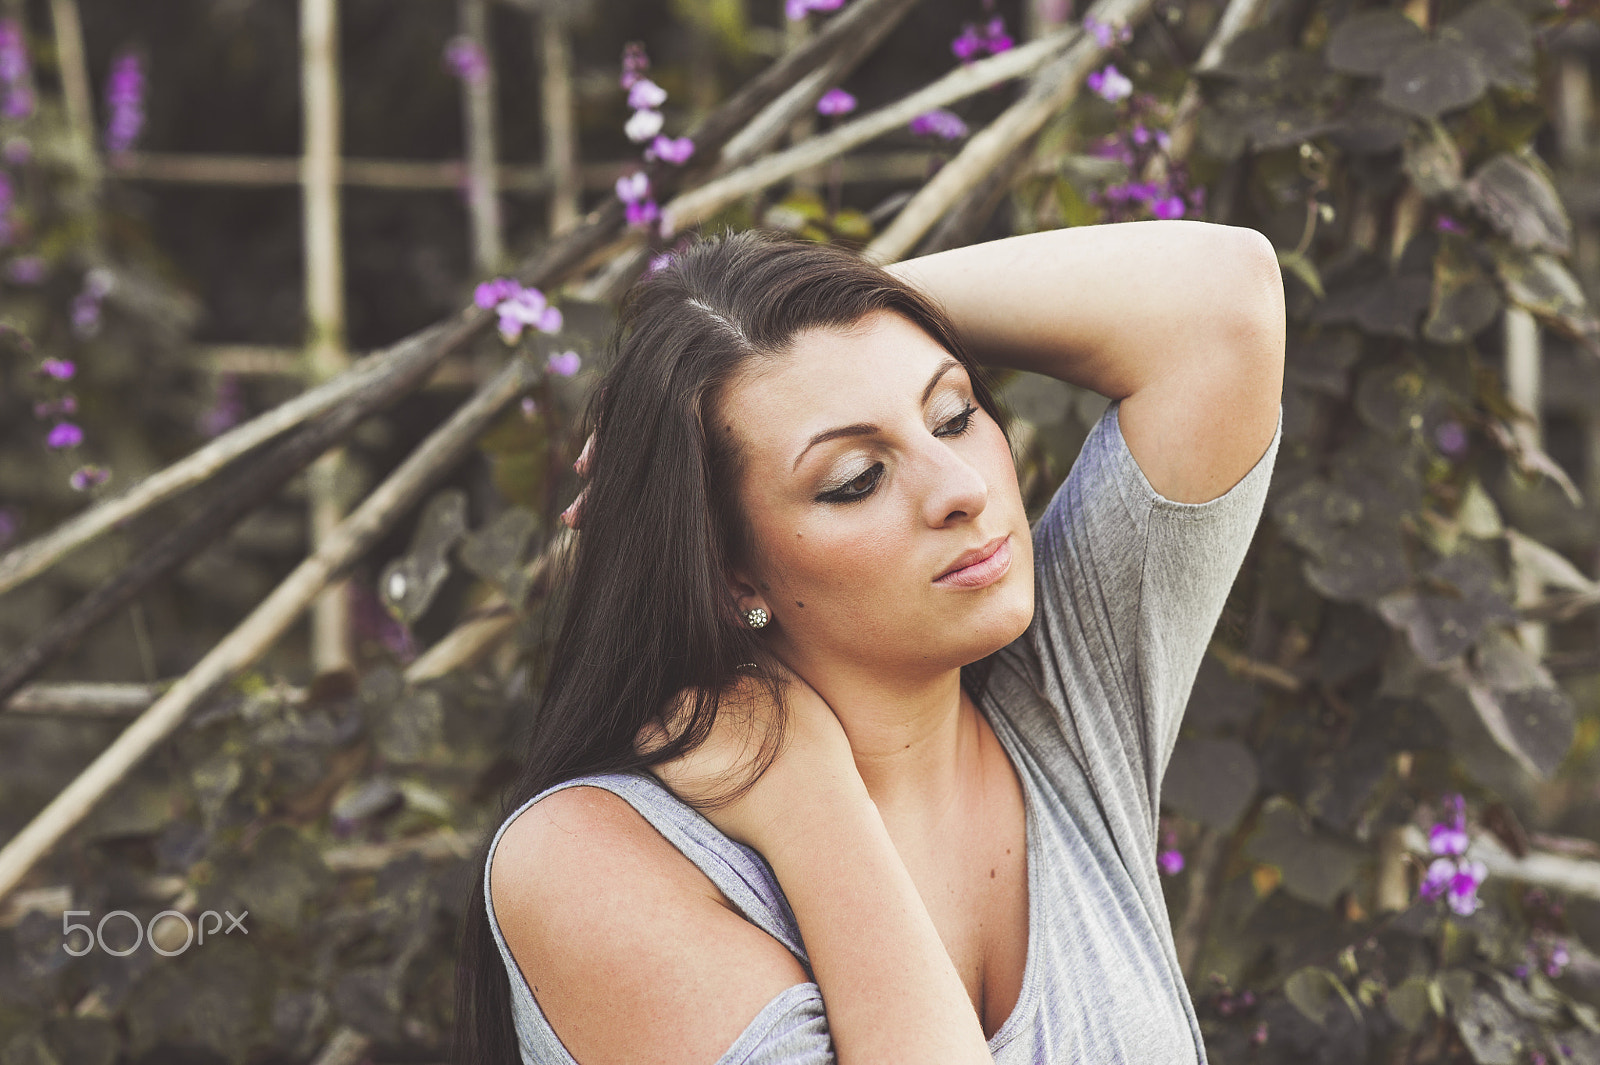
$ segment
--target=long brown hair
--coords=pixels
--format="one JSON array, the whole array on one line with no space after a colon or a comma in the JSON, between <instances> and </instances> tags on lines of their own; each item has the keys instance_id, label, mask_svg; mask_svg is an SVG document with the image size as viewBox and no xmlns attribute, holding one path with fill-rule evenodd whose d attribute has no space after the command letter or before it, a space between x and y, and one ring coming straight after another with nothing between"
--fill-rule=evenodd
<instances>
[{"instance_id":1,"label":"long brown hair","mask_svg":"<svg viewBox=\"0 0 1600 1065\"><path fill-rule=\"evenodd\" d=\"M799 331L820 327L847 328L875 310L895 311L922 329L969 371L976 403L1005 429L1007 420L943 309L913 287L843 248L746 230L699 240L635 284L624 298L604 377L584 417L586 430L598 426L580 536L559 584L563 610L546 677L529 717L526 749L519 774L506 791L499 819L553 785L587 774L644 769L671 760L704 741L716 717L719 693L734 681L738 664L769 661L759 636L743 622L729 589L726 573L748 550L748 530L734 491L740 458L724 435L705 431L723 389L749 360L782 357ZM509 979L487 920L483 873L489 850L486 840L478 856L462 931L453 1060L459 1065L517 1065L520 1059L511 1013ZM634 738L679 692L697 691L686 726L666 745L644 757L635 751ZM986 661L963 671L969 688L982 686ZM769 681L772 697L782 708L782 689Z\"/></svg>"}]
</instances>

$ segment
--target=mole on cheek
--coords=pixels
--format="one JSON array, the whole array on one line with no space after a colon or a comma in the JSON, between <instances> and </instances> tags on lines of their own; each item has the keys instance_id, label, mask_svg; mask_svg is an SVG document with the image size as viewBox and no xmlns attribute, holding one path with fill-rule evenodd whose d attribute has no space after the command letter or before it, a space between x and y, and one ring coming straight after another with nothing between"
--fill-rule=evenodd
<instances>
[{"instance_id":1,"label":"mole on cheek","mask_svg":"<svg viewBox=\"0 0 1600 1065\"><path fill-rule=\"evenodd\" d=\"M804 608L805 604L797 599L795 603L798 608Z\"/></svg>"}]
</instances>

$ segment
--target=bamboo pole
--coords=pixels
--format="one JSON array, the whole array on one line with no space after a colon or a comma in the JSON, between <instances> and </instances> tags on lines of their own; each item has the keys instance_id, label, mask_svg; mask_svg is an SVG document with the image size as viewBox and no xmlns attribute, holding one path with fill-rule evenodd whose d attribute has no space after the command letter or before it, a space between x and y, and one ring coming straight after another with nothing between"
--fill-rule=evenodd
<instances>
[{"instance_id":1,"label":"bamboo pole","mask_svg":"<svg viewBox=\"0 0 1600 1065\"><path fill-rule=\"evenodd\" d=\"M0 898L9 893L32 866L210 691L256 659L300 614L331 577L371 546L394 517L412 503L438 469L451 463L521 386L492 403L503 377L487 385L441 429L437 431L245 620L156 702L51 803L0 850ZM758 119L806 73L858 42L864 27L892 25L914 5L914 0L859 0L804 49L786 56L751 80L693 130L693 137L710 155L719 151L736 132ZM533 255L518 273L523 283L546 287L581 263L623 227L621 202L612 199L589 215L577 229ZM430 329L373 358L372 368L379 376L397 373L392 367L408 353L425 352L440 358L488 324L491 314L471 308L450 324ZM665 194L674 191L682 179L663 165L654 168ZM520 358L506 372L528 372Z\"/></svg>"},{"instance_id":2,"label":"bamboo pole","mask_svg":"<svg viewBox=\"0 0 1600 1065\"><path fill-rule=\"evenodd\" d=\"M309 340L307 357L311 383L320 384L347 369L339 183L341 97L338 68L337 0L301 0L302 92L304 140L302 168L305 287ZM332 584L318 598L312 618L311 650L314 669L321 673L350 667L348 585L342 581ZM321 545L343 517L336 489L346 458L341 447L320 456L307 473L312 545Z\"/></svg>"},{"instance_id":3,"label":"bamboo pole","mask_svg":"<svg viewBox=\"0 0 1600 1065\"><path fill-rule=\"evenodd\" d=\"M1039 69L1084 35L1080 29L1072 28L956 70L893 103L780 152L763 157L676 197L662 208L664 232L669 235L703 220L730 203L905 125L919 113L952 103L1016 76ZM926 156L916 153L920 163Z\"/></svg>"},{"instance_id":4,"label":"bamboo pole","mask_svg":"<svg viewBox=\"0 0 1600 1065\"><path fill-rule=\"evenodd\" d=\"M541 103L543 126L544 168L549 183L548 226L551 237L565 232L577 223L580 214L581 174L578 163L576 110L573 87L574 58L566 20L553 4L545 4L536 13L536 52L541 58Z\"/></svg>"},{"instance_id":5,"label":"bamboo pole","mask_svg":"<svg viewBox=\"0 0 1600 1065\"><path fill-rule=\"evenodd\" d=\"M488 47L488 0L459 0L461 38L477 52L477 58L462 82L463 125L466 143L467 199L471 220L472 244L475 267L481 276L496 273L503 263L502 227L496 164L497 156L494 99L495 74L491 53Z\"/></svg>"},{"instance_id":6,"label":"bamboo pole","mask_svg":"<svg viewBox=\"0 0 1600 1065\"><path fill-rule=\"evenodd\" d=\"M447 343L417 343L368 389L297 433L276 442L262 454L250 456L234 474L208 485L200 504L68 610L49 620L25 646L0 664L0 701L6 698L76 644L94 626L218 538L250 511L275 494L288 479L349 435L364 420L419 386L450 348ZM478 317L465 315L450 326L459 333L471 329Z\"/></svg>"},{"instance_id":7,"label":"bamboo pole","mask_svg":"<svg viewBox=\"0 0 1600 1065\"><path fill-rule=\"evenodd\" d=\"M1028 91L988 126L972 136L960 152L917 193L863 252L865 258L883 263L904 257L948 209L1005 159L1017 145L1032 137L1051 116L1068 104L1091 69L1103 59L1106 50L1090 35L1082 33L1034 79ZM1153 6L1153 0L1100 0L1085 15L1105 24L1131 24L1143 18Z\"/></svg>"},{"instance_id":8,"label":"bamboo pole","mask_svg":"<svg viewBox=\"0 0 1600 1065\"><path fill-rule=\"evenodd\" d=\"M501 410L537 380L539 372L519 357L434 432L239 625L141 715L58 796L0 850L0 898L10 892L28 870L155 746L171 733L198 702L260 658L308 606L327 583L371 547L396 518L417 502L429 486L459 461Z\"/></svg>"},{"instance_id":9,"label":"bamboo pole","mask_svg":"<svg viewBox=\"0 0 1600 1065\"><path fill-rule=\"evenodd\" d=\"M87 208L82 217L98 231L98 201L103 172L96 144L94 112L80 17L76 0L49 0L58 67L67 122L70 151L81 180Z\"/></svg>"},{"instance_id":10,"label":"bamboo pole","mask_svg":"<svg viewBox=\"0 0 1600 1065\"><path fill-rule=\"evenodd\" d=\"M1541 382L1541 342L1537 320L1524 308L1508 305L1504 313L1503 328L1507 398L1530 416L1530 421L1517 420L1512 426L1512 432L1523 448L1542 449ZM1515 574L1514 603L1520 607L1535 602L1543 595L1542 579L1529 569L1519 568ZM1524 647L1537 659L1543 659L1547 648L1548 628L1543 622L1525 621L1517 625L1518 634Z\"/></svg>"},{"instance_id":11,"label":"bamboo pole","mask_svg":"<svg viewBox=\"0 0 1600 1065\"><path fill-rule=\"evenodd\" d=\"M0 559L0 595L47 568L73 550L103 535L106 531L218 473L245 452L297 427L344 401L391 372L395 363L410 357L418 346L439 345L445 355L490 321L489 315L476 315L464 331L432 327L361 360L338 377L239 426L119 496L104 501L55 530L18 547ZM715 155L744 128L769 122L774 108L816 65L827 64L873 28L886 32L914 6L915 0L859 0L804 49L786 56L757 75L693 131L694 140L710 155ZM516 274L523 283L547 288L614 240L623 228L623 206L613 198L604 201L574 229L546 245L524 262ZM681 179L675 169L657 167L655 181L667 194L675 190Z\"/></svg>"}]
</instances>

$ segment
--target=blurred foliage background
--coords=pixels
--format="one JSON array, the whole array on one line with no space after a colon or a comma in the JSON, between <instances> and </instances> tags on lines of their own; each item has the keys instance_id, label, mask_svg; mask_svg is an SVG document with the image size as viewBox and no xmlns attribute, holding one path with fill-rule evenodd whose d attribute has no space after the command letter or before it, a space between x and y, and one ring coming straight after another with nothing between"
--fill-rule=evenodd
<instances>
[{"instance_id":1,"label":"blurred foliage background","mask_svg":"<svg viewBox=\"0 0 1600 1065\"><path fill-rule=\"evenodd\" d=\"M1284 438L1265 515L1198 680L1164 789L1163 858L1175 935L1214 1062L1600 1063L1600 517L1599 130L1593 81L1600 31L1593 0L1108 2L1080 11L1065 0L708 0L302 1L0 0L0 841L0 1065L136 1062L437 1062L447 1054L456 930L476 841L496 825L526 706L541 677L551 560L565 541L556 517L576 493L574 430L622 292L674 239L656 224L627 225L615 183L644 164L620 75L625 45L644 46L668 137L696 136L691 161L648 166L658 206L733 170L738 93L797 54L826 72L742 162L814 153L692 217L704 228L768 226L894 258L1045 228L1184 216L1262 230L1280 251L1289 311ZM1057 381L1004 377L1029 513L1043 509L1106 401ZM1074 35L1070 64L1032 65L950 96L938 121L897 121L845 151L819 140L945 77L1017 54L1053 33ZM242 434L311 389L424 349L432 360L376 400L376 376L340 396L352 424L335 431L325 406L251 438ZM515 275L563 311L559 328L498 336L474 286ZM178 467L192 473L68 544L59 536ZM185 947L183 916L248 910L248 930ZM883 35L864 56L826 30L859 7ZM118 912L86 953L63 923ZM453 446L411 478L401 461L444 436ZM455 434L442 425L476 393L485 414ZM268 597L294 586L301 598L253 629ZM370 518L365 536L342 543L333 528L351 512ZM296 577L320 550L341 581ZM159 709L167 721L138 745L130 723ZM291 458L278 445L326 432Z\"/></svg>"}]
</instances>

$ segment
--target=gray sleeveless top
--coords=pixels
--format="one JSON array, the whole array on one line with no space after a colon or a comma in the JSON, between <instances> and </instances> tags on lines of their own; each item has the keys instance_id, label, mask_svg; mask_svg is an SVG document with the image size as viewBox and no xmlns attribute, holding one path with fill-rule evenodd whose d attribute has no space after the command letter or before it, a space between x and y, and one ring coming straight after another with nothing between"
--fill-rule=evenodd
<instances>
[{"instance_id":1,"label":"gray sleeveless top","mask_svg":"<svg viewBox=\"0 0 1600 1065\"><path fill-rule=\"evenodd\" d=\"M1152 489L1122 438L1113 402L1091 432L1066 480L1034 526L1037 611L1027 632L999 652L979 706L1020 776L1026 805L1029 930L1022 990L1013 1011L988 1043L997 1064L1092 1062L1096 1065L1205 1065L1205 1050L1192 1003L1178 966L1156 862L1159 788L1203 654L1260 517L1282 433L1282 416L1268 449L1246 476L1218 498L1194 505L1167 500ZM801 934L779 884L760 854L728 838L646 773L581 776L543 792L514 811L498 829L484 871L486 897L494 848L510 822L545 795L572 786L599 786L622 797L695 864L745 917L785 946L811 975ZM820 990L812 981L791 986L766 1004L717 1065L819 1065L835 1061ZM503 939L489 899L489 922L506 968L523 1063L577 1065L542 1012Z\"/></svg>"}]
</instances>

